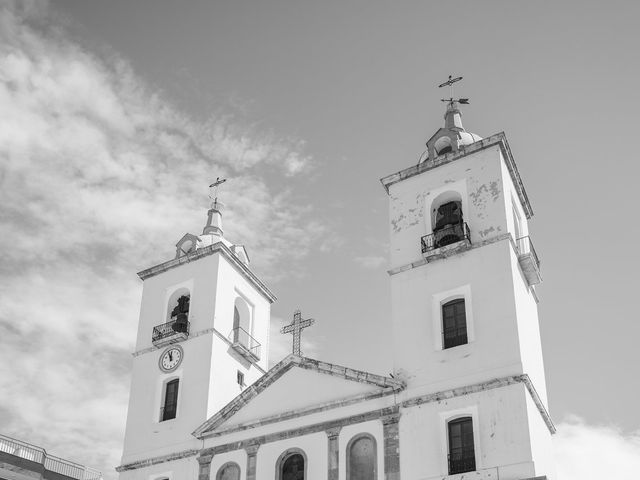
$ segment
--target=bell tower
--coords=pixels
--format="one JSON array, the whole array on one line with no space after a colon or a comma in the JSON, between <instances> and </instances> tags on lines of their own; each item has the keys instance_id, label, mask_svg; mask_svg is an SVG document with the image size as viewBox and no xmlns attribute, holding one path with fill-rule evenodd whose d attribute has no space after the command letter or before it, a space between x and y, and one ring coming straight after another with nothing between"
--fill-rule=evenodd
<instances>
[{"instance_id":1,"label":"bell tower","mask_svg":"<svg viewBox=\"0 0 640 480\"><path fill-rule=\"evenodd\" d=\"M400 429L420 429L420 433L403 432L406 436L417 435L417 446L422 441L449 449L430 458L426 449L404 445L400 461L420 466L415 477L429 478L473 471L489 472L504 480L554 476L550 435L556 430L549 416L537 311L536 286L541 282L540 263L528 234L528 222L533 213L504 132L484 138L464 130L460 108L469 99L445 100L445 124L427 142L427 149L418 164L381 179L390 199L390 266L394 368L395 375L406 382L405 398L442 399L423 407L408 409ZM407 400L411 406L420 402Z\"/></svg>"},{"instance_id":2,"label":"bell tower","mask_svg":"<svg viewBox=\"0 0 640 480\"><path fill-rule=\"evenodd\" d=\"M232 243L224 237L222 224L223 206L215 193L202 235L186 234L176 243L176 257L138 273L143 285L138 331L133 361L133 368L122 462L119 468L121 479L137 478L128 465L150 464L163 457L161 469L171 472L165 478L197 478L199 466L191 453L202 445L192 434L195 429L266 372L268 365L268 339L271 305L276 298L250 269L248 254L242 245ZM166 461L166 455L177 457L175 461ZM216 189L223 181L211 185Z\"/></svg>"}]
</instances>

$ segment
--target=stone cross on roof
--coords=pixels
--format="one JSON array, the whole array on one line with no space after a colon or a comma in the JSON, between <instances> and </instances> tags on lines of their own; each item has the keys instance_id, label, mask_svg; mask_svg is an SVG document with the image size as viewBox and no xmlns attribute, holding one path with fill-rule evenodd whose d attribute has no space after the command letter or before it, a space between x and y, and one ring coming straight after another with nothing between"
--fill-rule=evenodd
<instances>
[{"instance_id":1,"label":"stone cross on roof","mask_svg":"<svg viewBox=\"0 0 640 480\"><path fill-rule=\"evenodd\" d=\"M316 321L313 319L302 319L301 311L299 309L294 312L294 318L292 323L288 325L283 327L280 332L283 334L291 333L293 336L293 347L292 351L294 355L302 356L302 353L300 348L301 340L301 331L306 328L312 325Z\"/></svg>"}]
</instances>

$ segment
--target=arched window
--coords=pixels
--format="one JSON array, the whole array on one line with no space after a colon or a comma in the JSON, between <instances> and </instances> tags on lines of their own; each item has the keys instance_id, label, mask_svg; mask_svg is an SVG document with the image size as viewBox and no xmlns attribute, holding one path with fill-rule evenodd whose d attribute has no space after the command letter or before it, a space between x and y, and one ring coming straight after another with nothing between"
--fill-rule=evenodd
<instances>
[{"instance_id":1,"label":"arched window","mask_svg":"<svg viewBox=\"0 0 640 480\"><path fill-rule=\"evenodd\" d=\"M461 345L468 343L465 304L465 298L460 298L447 302L442 305L442 320L443 342L443 348L446 349Z\"/></svg>"},{"instance_id":2,"label":"arched window","mask_svg":"<svg viewBox=\"0 0 640 480\"><path fill-rule=\"evenodd\" d=\"M472 417L463 417L452 420L448 422L448 464L449 475L473 471L476 470L474 441Z\"/></svg>"},{"instance_id":3,"label":"arched window","mask_svg":"<svg viewBox=\"0 0 640 480\"><path fill-rule=\"evenodd\" d=\"M216 480L240 480L240 467L234 462L228 462L220 467L218 471L216 476Z\"/></svg>"},{"instance_id":4,"label":"arched window","mask_svg":"<svg viewBox=\"0 0 640 480\"><path fill-rule=\"evenodd\" d=\"M368 434L361 434L352 438L347 446L346 466L347 474L347 480L372 480L377 478L376 472L377 468L377 452L376 441L374 437Z\"/></svg>"},{"instance_id":5,"label":"arched window","mask_svg":"<svg viewBox=\"0 0 640 480\"><path fill-rule=\"evenodd\" d=\"M164 391L163 402L161 410L161 421L170 420L176 418L177 414L178 395L179 383L179 379L174 379L169 381L165 384Z\"/></svg>"},{"instance_id":6,"label":"arched window","mask_svg":"<svg viewBox=\"0 0 640 480\"><path fill-rule=\"evenodd\" d=\"M233 333L234 343L240 343L245 346L249 347L249 340L251 337L251 312L246 301L240 297L237 297L235 301L234 308Z\"/></svg>"},{"instance_id":7,"label":"arched window","mask_svg":"<svg viewBox=\"0 0 640 480\"><path fill-rule=\"evenodd\" d=\"M279 458L276 465L276 480L305 480L306 476L306 456L302 450L296 448L285 451Z\"/></svg>"}]
</instances>

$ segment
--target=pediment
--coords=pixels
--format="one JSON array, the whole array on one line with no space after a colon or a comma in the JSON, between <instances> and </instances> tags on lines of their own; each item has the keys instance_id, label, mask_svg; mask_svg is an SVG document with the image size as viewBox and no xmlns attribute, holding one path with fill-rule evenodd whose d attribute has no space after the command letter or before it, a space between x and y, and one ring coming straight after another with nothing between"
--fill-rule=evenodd
<instances>
[{"instance_id":1,"label":"pediment","mask_svg":"<svg viewBox=\"0 0 640 480\"><path fill-rule=\"evenodd\" d=\"M241 428L247 428L312 413L351 402L384 395L404 388L404 384L395 379L294 355L290 355L270 370L262 377L192 433L199 438Z\"/></svg>"}]
</instances>

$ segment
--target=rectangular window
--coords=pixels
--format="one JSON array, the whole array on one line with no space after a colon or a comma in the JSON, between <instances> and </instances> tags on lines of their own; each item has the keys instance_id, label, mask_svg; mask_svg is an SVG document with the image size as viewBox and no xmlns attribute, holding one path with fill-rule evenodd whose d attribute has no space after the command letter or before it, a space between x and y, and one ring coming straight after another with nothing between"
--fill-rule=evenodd
<instances>
[{"instance_id":1,"label":"rectangular window","mask_svg":"<svg viewBox=\"0 0 640 480\"><path fill-rule=\"evenodd\" d=\"M244 379L244 375L242 372L238 371L237 372L237 383L242 387L246 386L245 385Z\"/></svg>"},{"instance_id":2,"label":"rectangular window","mask_svg":"<svg viewBox=\"0 0 640 480\"><path fill-rule=\"evenodd\" d=\"M164 402L161 413L161 421L164 421L176 418L177 412L178 391L179 383L178 378L173 380L169 381L166 385Z\"/></svg>"},{"instance_id":3,"label":"rectangular window","mask_svg":"<svg viewBox=\"0 0 640 480\"><path fill-rule=\"evenodd\" d=\"M468 343L467 332L465 306L465 299L457 299L443 304L442 307L443 335L443 348L446 349L461 345Z\"/></svg>"},{"instance_id":4,"label":"rectangular window","mask_svg":"<svg viewBox=\"0 0 640 480\"><path fill-rule=\"evenodd\" d=\"M448 462L450 475L472 471L476 471L473 429L471 417L464 417L448 422L449 450Z\"/></svg>"}]
</instances>

